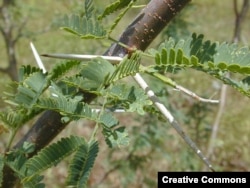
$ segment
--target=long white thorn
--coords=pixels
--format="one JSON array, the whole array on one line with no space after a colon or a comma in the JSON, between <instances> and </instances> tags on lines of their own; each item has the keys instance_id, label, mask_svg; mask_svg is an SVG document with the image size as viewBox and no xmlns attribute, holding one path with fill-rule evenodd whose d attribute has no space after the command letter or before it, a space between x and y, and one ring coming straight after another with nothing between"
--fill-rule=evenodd
<instances>
[{"instance_id":1,"label":"long white thorn","mask_svg":"<svg viewBox=\"0 0 250 188\"><path fill-rule=\"evenodd\" d=\"M123 109L115 109L114 111L109 109L106 110L109 112L120 113L124 113L127 112ZM97 113L101 111L103 109L92 109L92 112L96 112Z\"/></svg>"},{"instance_id":2,"label":"long white thorn","mask_svg":"<svg viewBox=\"0 0 250 188\"><path fill-rule=\"evenodd\" d=\"M93 55L75 54L66 54L56 53L54 54L42 54L41 56L53 58L65 59L74 60L90 60L94 58L100 57L111 62L113 64L117 64L124 59L118 56L107 56ZM199 96L193 92L179 85L177 85L176 84L175 89L180 91L194 98L199 101L207 103L219 103L219 100L206 99Z\"/></svg>"},{"instance_id":3,"label":"long white thorn","mask_svg":"<svg viewBox=\"0 0 250 188\"><path fill-rule=\"evenodd\" d=\"M44 66L44 64L43 64L41 59L35 47L32 42L30 42L30 46L31 48L36 61L39 67L39 68L43 70L43 73L46 73L47 72Z\"/></svg>"},{"instance_id":4,"label":"long white thorn","mask_svg":"<svg viewBox=\"0 0 250 188\"><path fill-rule=\"evenodd\" d=\"M118 64L122 59L121 57L113 56L107 56L93 55L89 55L73 54L41 54L41 56L55 58L61 59L78 60L90 60L94 58L100 57L104 59L109 61L114 64Z\"/></svg>"},{"instance_id":5,"label":"long white thorn","mask_svg":"<svg viewBox=\"0 0 250 188\"><path fill-rule=\"evenodd\" d=\"M30 44L30 45L34 56L37 63L39 67L39 68L43 70L43 73L46 73L47 72L43 63L42 62L42 61L35 47L31 41ZM57 95L53 93L52 92L52 96L57 97L59 96ZM53 86L48 86L51 87Z\"/></svg>"}]
</instances>

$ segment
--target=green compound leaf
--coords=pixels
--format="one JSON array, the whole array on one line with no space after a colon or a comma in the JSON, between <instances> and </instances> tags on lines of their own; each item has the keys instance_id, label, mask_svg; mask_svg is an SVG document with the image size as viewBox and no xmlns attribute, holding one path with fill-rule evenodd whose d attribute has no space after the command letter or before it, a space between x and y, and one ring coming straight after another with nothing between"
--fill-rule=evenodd
<instances>
[{"instance_id":1,"label":"green compound leaf","mask_svg":"<svg viewBox=\"0 0 250 188\"><path fill-rule=\"evenodd\" d=\"M91 61L90 61L86 64L82 65L80 68L80 73L77 75L63 79L62 81L68 84L69 85L80 88L82 90L86 91L97 92L100 88L106 84L106 81L110 75L112 75L115 69L113 65L108 61L101 58L96 58Z\"/></svg>"},{"instance_id":2,"label":"green compound leaf","mask_svg":"<svg viewBox=\"0 0 250 188\"><path fill-rule=\"evenodd\" d=\"M90 173L92 169L99 150L98 143L98 142L94 141L96 142L91 142L91 143L80 146L74 156L72 162L71 160L70 167L68 173L69 175L67 179L67 185L70 187L79 187L83 188L87 186L87 182L89 178Z\"/></svg>"},{"instance_id":3,"label":"green compound leaf","mask_svg":"<svg viewBox=\"0 0 250 188\"><path fill-rule=\"evenodd\" d=\"M39 182L41 181L43 177L38 175L42 172L47 169L56 165L71 154L75 152L76 152L76 155L82 147L86 147L88 145L83 138L75 136L71 136L69 137L63 138L57 142L50 145L38 152L38 154L24 162L22 162L22 167L19 173L22 172L21 176L22 178L22 182L25 187L35 187L33 188L41 187L45 187L45 185ZM29 146L26 150L31 148ZM92 154L90 157L91 158Z\"/></svg>"},{"instance_id":4,"label":"green compound leaf","mask_svg":"<svg viewBox=\"0 0 250 188\"><path fill-rule=\"evenodd\" d=\"M101 39L106 38L106 34L107 32L104 28L104 27L98 20L94 19L89 19L85 17L81 17L78 15L72 14L74 15L69 16L65 16L64 21L64 27L60 27L64 30L78 36L79 37L83 39Z\"/></svg>"},{"instance_id":5,"label":"green compound leaf","mask_svg":"<svg viewBox=\"0 0 250 188\"><path fill-rule=\"evenodd\" d=\"M80 137L75 136L71 136L69 137L63 138L57 142L50 145L38 152L38 154L31 158L26 162L26 166L28 170L28 175L33 176L34 174L38 174L46 169L56 165L62 160L77 150L80 146L84 146L86 143L84 139Z\"/></svg>"},{"instance_id":6,"label":"green compound leaf","mask_svg":"<svg viewBox=\"0 0 250 188\"><path fill-rule=\"evenodd\" d=\"M31 75L33 73L41 71L38 67L33 67L29 65L25 66L22 66L19 70L19 75L18 73L19 78L19 82L22 82L25 78L26 80L27 76Z\"/></svg>"},{"instance_id":7,"label":"green compound leaf","mask_svg":"<svg viewBox=\"0 0 250 188\"><path fill-rule=\"evenodd\" d=\"M0 118L1 120L8 129L16 130L17 129L22 126L27 122L33 118L39 113L43 110L38 109L30 110L27 113L27 110L22 108L19 109L6 109L5 111L1 112L0 113Z\"/></svg>"},{"instance_id":8,"label":"green compound leaf","mask_svg":"<svg viewBox=\"0 0 250 188\"><path fill-rule=\"evenodd\" d=\"M90 120L96 120L97 118L97 114L91 111L93 110L86 104L80 101L81 98L78 97L74 98L69 98L62 95L59 95L55 97L45 98L40 99L39 103L36 106L39 108L52 110L60 112L65 118L66 116L68 120L77 120L81 118L86 118Z\"/></svg>"},{"instance_id":9,"label":"green compound leaf","mask_svg":"<svg viewBox=\"0 0 250 188\"><path fill-rule=\"evenodd\" d=\"M135 112L135 111L142 115L146 112L144 112L144 107L152 104L152 103L148 98L148 97L142 89L136 86L130 86L126 84L118 84L113 86L112 86L106 90L106 94L105 94L110 101L114 101L114 102L117 106L119 103L129 112Z\"/></svg>"},{"instance_id":10,"label":"green compound leaf","mask_svg":"<svg viewBox=\"0 0 250 188\"><path fill-rule=\"evenodd\" d=\"M61 28L66 31L78 36L79 37L83 39L102 39L107 37L107 32L104 28L104 27L101 23L97 18L96 12L92 0L86 0L85 2L84 11L85 9L83 16L73 14L70 16L65 15L64 20L63 26Z\"/></svg>"},{"instance_id":11,"label":"green compound leaf","mask_svg":"<svg viewBox=\"0 0 250 188\"><path fill-rule=\"evenodd\" d=\"M64 75L68 72L74 68L79 66L80 65L80 61L72 61L74 60L70 61L61 62L58 64L56 64L50 72L49 75L52 80L55 79L57 79Z\"/></svg>"},{"instance_id":12,"label":"green compound leaf","mask_svg":"<svg viewBox=\"0 0 250 188\"><path fill-rule=\"evenodd\" d=\"M107 6L102 14L102 15L99 16L98 19L102 19L107 16L113 13L126 7L132 2L134 2L134 0L118 0L116 1L111 4Z\"/></svg>"},{"instance_id":13,"label":"green compound leaf","mask_svg":"<svg viewBox=\"0 0 250 188\"><path fill-rule=\"evenodd\" d=\"M130 140L128 136L128 134L125 128L126 127L120 127L118 128L113 130L109 130L109 131L104 129L103 131L105 138L105 140L107 144L110 148L119 147L125 147L129 145Z\"/></svg>"},{"instance_id":14,"label":"green compound leaf","mask_svg":"<svg viewBox=\"0 0 250 188\"><path fill-rule=\"evenodd\" d=\"M232 44L222 43L222 44L217 46L216 51L217 49L217 52L214 57L214 62L216 66L222 62L226 63L227 67L227 69L226 70L237 73L245 74L249 74L248 69L249 71L250 65L250 55L249 48L247 47L243 47L239 48L236 44Z\"/></svg>"},{"instance_id":15,"label":"green compound leaf","mask_svg":"<svg viewBox=\"0 0 250 188\"><path fill-rule=\"evenodd\" d=\"M193 34L192 37L185 40L180 40L177 42L172 38L164 42L160 45L158 49L151 49L147 52L155 58L155 65L148 67L145 72L147 72L151 74L155 71L165 72L167 71L178 70L186 68L192 68L206 73L211 75L220 80L224 83L230 85L245 95L250 97L250 87L245 84L242 85L241 81L235 80L227 76L226 72L236 73L244 75L250 75L250 51L248 47L239 47L235 44L220 43L213 43L210 41L204 41L204 35L199 35Z\"/></svg>"},{"instance_id":16,"label":"green compound leaf","mask_svg":"<svg viewBox=\"0 0 250 188\"><path fill-rule=\"evenodd\" d=\"M109 29L108 33L109 37L111 33L115 28L118 24L119 22L127 12L132 6L135 2L135 0L121 0L117 1L114 3L110 5L112 6L107 7L103 14L98 18L101 19L111 13L118 10L119 9L121 9L125 7L125 11L124 9L116 18Z\"/></svg>"},{"instance_id":17,"label":"green compound leaf","mask_svg":"<svg viewBox=\"0 0 250 188\"><path fill-rule=\"evenodd\" d=\"M34 72L32 73L28 76L18 85L17 92L15 95L14 102L20 105L21 106L23 106L28 109L32 108L33 106L38 100L40 96L43 92L48 86L48 82L45 74L42 73L40 69L38 72Z\"/></svg>"},{"instance_id":18,"label":"green compound leaf","mask_svg":"<svg viewBox=\"0 0 250 188\"><path fill-rule=\"evenodd\" d=\"M102 124L106 127L108 128L112 128L116 126L116 124L117 126L119 122L118 121L111 113L102 113L98 121L98 122Z\"/></svg>"},{"instance_id":19,"label":"green compound leaf","mask_svg":"<svg viewBox=\"0 0 250 188\"><path fill-rule=\"evenodd\" d=\"M116 68L112 75L111 74L108 80L107 79L107 84L110 83L112 83L116 81L126 77L128 76L132 76L139 72L140 63L141 53L140 51L137 51L130 56L132 57L125 56L123 59Z\"/></svg>"},{"instance_id":20,"label":"green compound leaf","mask_svg":"<svg viewBox=\"0 0 250 188\"><path fill-rule=\"evenodd\" d=\"M28 169L26 167L27 158L26 155L31 152L32 152L34 148L33 149L34 145L33 144L25 142L22 147L19 148L8 152L9 153L6 153L4 160L6 166L10 167L13 171L15 175L15 176L19 178L21 183L23 186L24 187L38 188L42 188L46 186L42 183L41 182L43 178L44 177L38 174L33 174L31 178L28 173ZM28 177L29 175L29 179Z\"/></svg>"}]
</instances>

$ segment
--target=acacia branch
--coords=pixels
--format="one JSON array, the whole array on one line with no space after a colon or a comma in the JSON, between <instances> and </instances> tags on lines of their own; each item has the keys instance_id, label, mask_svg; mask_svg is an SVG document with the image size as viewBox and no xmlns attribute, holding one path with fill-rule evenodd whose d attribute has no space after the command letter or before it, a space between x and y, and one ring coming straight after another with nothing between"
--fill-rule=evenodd
<instances>
[{"instance_id":1,"label":"acacia branch","mask_svg":"<svg viewBox=\"0 0 250 188\"><path fill-rule=\"evenodd\" d=\"M178 85L176 85L176 89L179 91L180 91L189 96L190 96L200 102L206 103L217 104L219 103L219 100L216 100L204 98L199 96L195 93L192 91L188 89L183 87L184 86Z\"/></svg>"},{"instance_id":2,"label":"acacia branch","mask_svg":"<svg viewBox=\"0 0 250 188\"><path fill-rule=\"evenodd\" d=\"M145 50L154 39L173 17L180 11L181 11L190 0L151 0L147 6L143 9L135 19L125 30L118 41L132 48L135 48L141 50ZM22 146L25 141L30 142L35 144L35 151L28 157L31 157L35 154L41 149L51 142L67 125L61 121L61 116L58 112L50 111L46 111L38 120L28 132L13 148L18 148ZM103 54L105 55L114 56L118 56L122 57L129 53L129 50L115 43ZM10 188L14 186L16 179L12 170L5 166L4 168L3 187L7 187ZM89 103L97 96L88 93L84 93L84 102Z\"/></svg>"},{"instance_id":3,"label":"acacia branch","mask_svg":"<svg viewBox=\"0 0 250 188\"><path fill-rule=\"evenodd\" d=\"M134 74L134 79L137 83L144 91L148 96L149 98L170 124L177 132L183 139L200 158L204 163L210 170L214 171L214 170L211 164L208 160L203 154L192 140L184 131L171 113L159 99L149 87L145 80L143 79L139 73ZM106 60L110 60L112 64L116 64L122 61L124 59L118 56L106 56L90 55L68 54L44 54L41 56L50 57L64 59L86 60L90 60L94 58L101 57ZM197 95L193 92L179 85L178 85L172 81L164 79L162 80L162 75L159 75L155 73L154 76L158 77L159 79L166 82L177 90L181 91L187 95L188 95L194 98L199 101L203 102L212 103L216 103L220 102L218 100L214 100L202 98ZM38 66L42 69L44 70L44 67L37 53L34 49L33 45L31 46L34 52L34 56L36 57ZM95 109L95 111L99 111L101 109Z\"/></svg>"},{"instance_id":4,"label":"acacia branch","mask_svg":"<svg viewBox=\"0 0 250 188\"><path fill-rule=\"evenodd\" d=\"M154 93L149 87L142 77L141 77L139 73L137 73L134 77L135 80L146 93L151 101L152 101L157 108L163 115L170 124L177 132L183 139L200 158L208 168L212 171L214 171L214 170L211 164L194 142L191 139L183 130L180 125L175 119L173 115L171 113L165 106L158 98Z\"/></svg>"}]
</instances>

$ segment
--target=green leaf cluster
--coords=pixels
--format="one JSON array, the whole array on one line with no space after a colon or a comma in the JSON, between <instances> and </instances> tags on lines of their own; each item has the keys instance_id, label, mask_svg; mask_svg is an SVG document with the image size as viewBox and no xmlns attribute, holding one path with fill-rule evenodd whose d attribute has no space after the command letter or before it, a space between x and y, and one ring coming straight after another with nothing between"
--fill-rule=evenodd
<instances>
[{"instance_id":1,"label":"green leaf cluster","mask_svg":"<svg viewBox=\"0 0 250 188\"><path fill-rule=\"evenodd\" d=\"M12 133L14 137L17 130L28 121L34 118L40 113L45 110L51 110L59 112L62 116L62 121L65 123L82 119L87 119L96 122L96 127L102 129L102 132L109 147L123 147L129 145L129 137L125 127L118 126L119 122L114 116L112 111L119 107L126 111L144 114L144 107L151 105L143 90L135 86L130 86L120 81L129 76L133 76L139 69L140 64L138 62L139 55L134 54L131 59L126 57L120 65L113 65L109 62L101 58L95 58L87 62L73 61L65 61L55 65L48 73L44 73L39 69L33 68L30 66L23 66L20 71L20 82L12 84L13 93L6 93L6 100L10 105L9 110L0 113L1 120ZM83 187L86 183L98 151L98 145L93 135L88 143L81 138L74 136L63 139L46 147L35 155L34 157L28 158L29 153L31 153L34 145L23 146L23 148L11 151L6 154L1 156L4 159L0 165L6 165L10 167L19 178L24 186L31 187L44 187L42 172L56 165L70 155L75 153L69 169L69 176L67 180L68 185ZM95 95L103 101L102 105L88 104L84 102L85 95L90 93ZM96 111L92 106L99 107L100 111ZM12 138L9 144L11 147ZM95 136L96 130L93 130Z\"/></svg>"},{"instance_id":2,"label":"green leaf cluster","mask_svg":"<svg viewBox=\"0 0 250 188\"><path fill-rule=\"evenodd\" d=\"M235 44L229 44L225 43L219 44L218 42L204 41L204 35L197 35L194 33L193 35L185 40L180 40L176 42L173 38L171 38L160 45L158 49L149 49L148 54L152 56L155 61L155 65L148 66L146 72L150 74L154 72L164 73L170 71L183 69L188 68L196 69L205 73L211 75L220 80L225 84L232 86L240 92L247 96L250 96L250 90L249 86L247 82L243 82L244 78L242 80L238 80L234 78L228 76L229 73L236 74L247 77L250 73L250 61L249 59L250 55L250 51L248 47L239 47ZM169 85L173 85L172 83Z\"/></svg>"},{"instance_id":3,"label":"green leaf cluster","mask_svg":"<svg viewBox=\"0 0 250 188\"><path fill-rule=\"evenodd\" d=\"M74 14L70 15L65 15L64 18L62 29L75 35L81 38L82 39L100 39L109 38L110 33L115 29L119 22L136 1L134 0L118 0L108 5L100 15L93 6L92 4L93 4L92 0L86 0L85 3L84 10L85 10L83 15L78 15ZM109 15L120 10L124 9L116 18L113 22L112 25L107 27L105 23L102 23L102 20Z\"/></svg>"},{"instance_id":4,"label":"green leaf cluster","mask_svg":"<svg viewBox=\"0 0 250 188\"><path fill-rule=\"evenodd\" d=\"M31 158L27 158L27 155L32 152L33 152L34 146L32 143L27 143L25 142L22 148L10 151L4 156L0 156L2 160L0 160L1 174L4 165L5 165L12 169L19 178L21 183L24 187L39 188L46 187L42 182L43 176L40 174L47 169L57 165L61 161L73 154L73 158L71 162L70 167L68 171L69 176L66 185L70 186L74 185L78 187L85 187L87 184L87 180L89 176L98 152L98 143L95 141L88 143L81 137L75 136L69 136L71 137L66 137L44 148ZM2 178L2 174L0 177L0 183Z\"/></svg>"},{"instance_id":5,"label":"green leaf cluster","mask_svg":"<svg viewBox=\"0 0 250 188\"><path fill-rule=\"evenodd\" d=\"M107 16L113 13L126 7L132 2L134 2L134 0L118 0L114 2L107 6L103 12L103 13L97 18L102 19Z\"/></svg>"},{"instance_id":6,"label":"green leaf cluster","mask_svg":"<svg viewBox=\"0 0 250 188\"><path fill-rule=\"evenodd\" d=\"M61 28L63 29L78 36L83 39L101 39L106 37L106 31L103 27L99 22L99 21L93 19L89 19L85 17L81 17L78 15L73 14L73 15L64 17L64 24L65 26Z\"/></svg>"}]
</instances>

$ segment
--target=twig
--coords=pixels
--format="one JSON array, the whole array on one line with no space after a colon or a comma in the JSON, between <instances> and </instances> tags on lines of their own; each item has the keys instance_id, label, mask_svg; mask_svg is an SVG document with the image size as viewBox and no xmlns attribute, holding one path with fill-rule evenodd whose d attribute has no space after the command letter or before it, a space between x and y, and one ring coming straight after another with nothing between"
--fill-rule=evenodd
<instances>
[{"instance_id":1,"label":"twig","mask_svg":"<svg viewBox=\"0 0 250 188\"><path fill-rule=\"evenodd\" d=\"M223 84L221 89L220 98L220 102L217 114L213 125L212 132L209 143L207 151L207 157L210 158L213 152L214 148L214 144L216 140L218 131L221 118L224 111L225 106L226 102L227 90L227 85Z\"/></svg>"},{"instance_id":2,"label":"twig","mask_svg":"<svg viewBox=\"0 0 250 188\"><path fill-rule=\"evenodd\" d=\"M55 58L73 60L90 60L94 58L100 57L111 62L113 64L117 64L124 59L118 56L107 56L93 55L89 55L71 54L43 54L40 56ZM215 100L203 98L199 96L193 92L182 86L178 85L171 80L169 78L167 81L165 77L164 80L162 79L161 80L175 88L175 89L180 91L189 96L201 102L218 104L219 102L219 100ZM154 73L153 76L160 78L160 76L162 77L162 75L161 75Z\"/></svg>"},{"instance_id":3,"label":"twig","mask_svg":"<svg viewBox=\"0 0 250 188\"><path fill-rule=\"evenodd\" d=\"M41 54L41 56L55 58L61 59L76 60L91 60L91 59L99 57L109 61L111 61L112 64L118 64L122 59L121 57L115 56L107 56L93 55L89 55L73 54Z\"/></svg>"},{"instance_id":4,"label":"twig","mask_svg":"<svg viewBox=\"0 0 250 188\"><path fill-rule=\"evenodd\" d=\"M199 96L193 92L184 87L177 84L171 79L166 77L163 75L157 72L147 72L151 75L159 79L165 83L169 85L177 90L178 90L191 97L201 102L209 103L213 103L215 104L219 103L219 100L206 99Z\"/></svg>"},{"instance_id":5,"label":"twig","mask_svg":"<svg viewBox=\"0 0 250 188\"><path fill-rule=\"evenodd\" d=\"M183 130L179 124L174 118L170 111L161 103L157 97L144 80L138 72L134 77L134 78L136 81L144 91L145 91L149 98L161 112L171 125L184 140L191 148L200 158L206 165L211 171L215 171L212 166L211 164L201 151L191 139Z\"/></svg>"},{"instance_id":6,"label":"twig","mask_svg":"<svg viewBox=\"0 0 250 188\"><path fill-rule=\"evenodd\" d=\"M134 77L135 80L144 91L145 91L149 98L165 117L167 120L171 125L184 140L187 143L206 165L211 171L215 171L214 170L211 164L208 160L202 153L201 151L191 139L183 130L179 124L174 118L170 111L162 104L154 93L149 87L145 81L141 76L139 73L136 73ZM101 57L107 60L111 60L112 62L119 63L123 58L116 56L107 56L87 55L67 54L44 54L41 56L65 59L66 59L89 60L97 57ZM215 103L215 101L207 99L204 99L198 96L192 92L180 86L174 87L187 94L200 100L201 101L210 102Z\"/></svg>"},{"instance_id":7,"label":"twig","mask_svg":"<svg viewBox=\"0 0 250 188\"><path fill-rule=\"evenodd\" d=\"M181 91L189 96L190 96L197 100L201 102L208 103L218 104L219 102L219 100L215 100L203 98L199 96L193 92L179 85L175 85L177 86L175 88L180 91Z\"/></svg>"}]
</instances>

